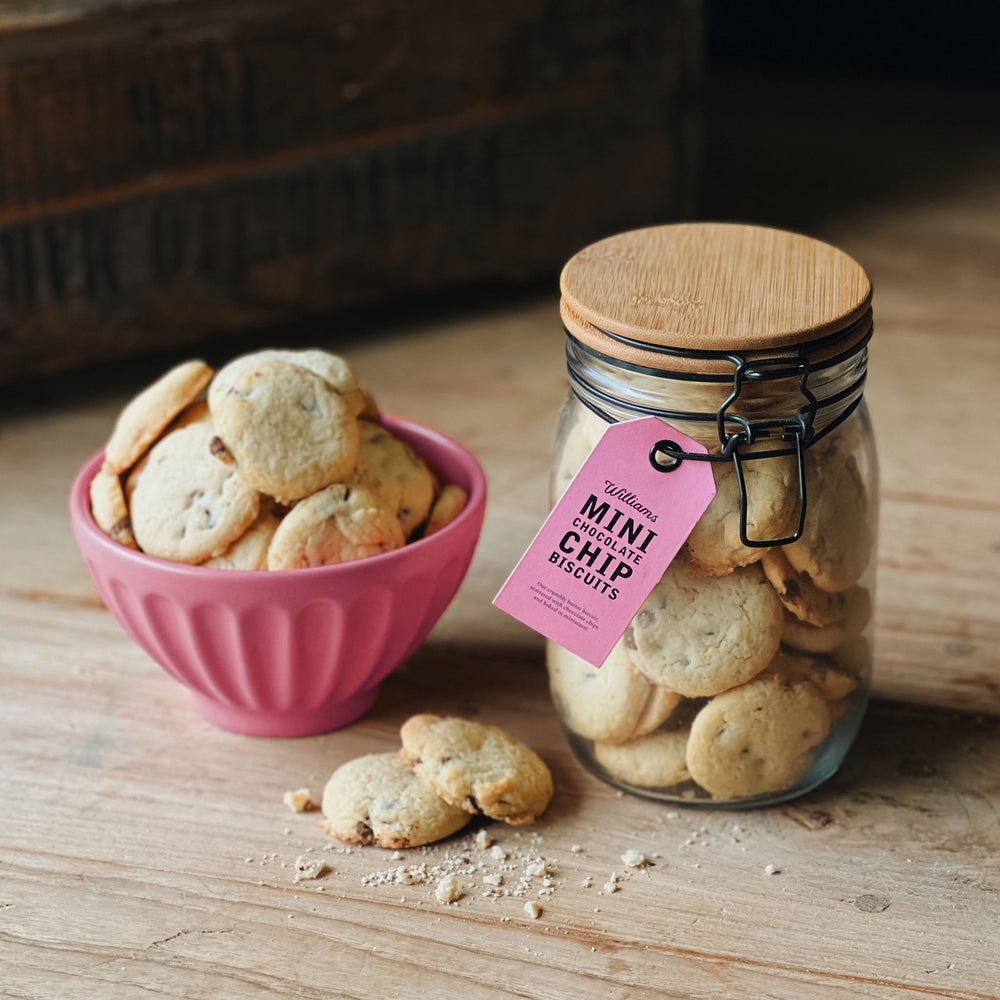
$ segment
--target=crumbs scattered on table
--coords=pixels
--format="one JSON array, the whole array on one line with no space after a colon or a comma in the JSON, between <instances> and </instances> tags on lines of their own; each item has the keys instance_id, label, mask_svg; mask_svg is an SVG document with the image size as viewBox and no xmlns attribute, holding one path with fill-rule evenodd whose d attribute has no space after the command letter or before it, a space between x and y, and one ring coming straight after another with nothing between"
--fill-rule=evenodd
<instances>
[{"instance_id":1,"label":"crumbs scattered on table","mask_svg":"<svg viewBox=\"0 0 1000 1000\"><path fill-rule=\"evenodd\" d=\"M312 880L317 879L330 870L328 865L323 859L317 858L311 858L306 855L302 855L295 860L295 870L294 881L299 882L305 880Z\"/></svg>"},{"instance_id":2,"label":"crumbs scattered on table","mask_svg":"<svg viewBox=\"0 0 1000 1000\"><path fill-rule=\"evenodd\" d=\"M621 855L621 859L624 864L630 867L637 868L646 866L648 863L644 853L634 849L630 849Z\"/></svg>"},{"instance_id":3,"label":"crumbs scattered on table","mask_svg":"<svg viewBox=\"0 0 1000 1000\"><path fill-rule=\"evenodd\" d=\"M435 890L435 897L438 903L446 904L455 902L464 896L464 888L455 875L450 874L444 876L438 880Z\"/></svg>"},{"instance_id":4,"label":"crumbs scattered on table","mask_svg":"<svg viewBox=\"0 0 1000 1000\"><path fill-rule=\"evenodd\" d=\"M285 791L283 797L283 801L286 806L294 812L299 813L319 809L318 804L314 801L308 788L300 788L298 789ZM286 836L291 832L286 830Z\"/></svg>"}]
</instances>

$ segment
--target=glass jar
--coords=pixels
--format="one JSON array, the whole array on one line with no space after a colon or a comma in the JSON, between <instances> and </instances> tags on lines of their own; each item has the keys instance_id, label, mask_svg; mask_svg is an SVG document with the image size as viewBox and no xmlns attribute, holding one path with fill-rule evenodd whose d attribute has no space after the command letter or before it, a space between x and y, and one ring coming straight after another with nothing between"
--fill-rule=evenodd
<instances>
[{"instance_id":1,"label":"glass jar","mask_svg":"<svg viewBox=\"0 0 1000 1000\"><path fill-rule=\"evenodd\" d=\"M554 504L611 423L653 415L708 448L708 456L672 452L670 461L710 461L717 495L600 668L549 641L547 659L551 694L574 755L595 775L623 790L681 804L741 807L779 802L809 790L833 775L858 731L870 688L877 504L877 461L863 393L872 323L870 283L858 264L835 248L800 235L749 226L689 224L623 233L587 248L566 264L561 281L570 391L558 417L551 485Z\"/></svg>"}]
</instances>

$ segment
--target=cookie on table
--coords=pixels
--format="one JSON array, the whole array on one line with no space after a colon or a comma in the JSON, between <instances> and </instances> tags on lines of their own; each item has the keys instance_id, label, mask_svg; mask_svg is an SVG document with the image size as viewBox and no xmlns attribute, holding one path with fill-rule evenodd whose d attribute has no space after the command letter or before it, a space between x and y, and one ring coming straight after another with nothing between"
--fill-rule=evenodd
<instances>
[{"instance_id":1,"label":"cookie on table","mask_svg":"<svg viewBox=\"0 0 1000 1000\"><path fill-rule=\"evenodd\" d=\"M235 462L241 477L256 489L284 503L303 498L331 484L347 482L354 473L359 449L359 423L339 392L310 370L281 360L266 360L242 367L226 384L225 392L211 386L208 398L216 433Z\"/></svg>"},{"instance_id":2,"label":"cookie on table","mask_svg":"<svg viewBox=\"0 0 1000 1000\"><path fill-rule=\"evenodd\" d=\"M121 412L106 446L104 461L110 471L121 474L137 462L175 417L198 396L212 378L212 370L201 360L191 360L176 366L133 398Z\"/></svg>"},{"instance_id":3,"label":"cookie on table","mask_svg":"<svg viewBox=\"0 0 1000 1000\"><path fill-rule=\"evenodd\" d=\"M342 563L398 549L406 543L396 512L385 507L381 498L369 487L344 484L335 484L313 494L295 505L283 519L274 534L268 551L267 568L273 570L293 569Z\"/></svg>"},{"instance_id":4,"label":"cookie on table","mask_svg":"<svg viewBox=\"0 0 1000 1000\"><path fill-rule=\"evenodd\" d=\"M409 538L415 529L427 519L434 502L435 482L430 470L409 444L394 436L380 424L362 419L359 423L359 449L353 482L372 487L382 498L385 506L395 511L405 537Z\"/></svg>"},{"instance_id":5,"label":"cookie on table","mask_svg":"<svg viewBox=\"0 0 1000 1000\"><path fill-rule=\"evenodd\" d=\"M705 575L723 575L760 560L768 548L743 545L740 539L740 504L738 479L733 462L711 463L717 492L687 539L688 555L694 567ZM747 535L751 540L784 538L793 533L797 522L797 465L795 456L784 455L768 458L754 459L749 456L742 462L747 498Z\"/></svg>"},{"instance_id":6,"label":"cookie on table","mask_svg":"<svg viewBox=\"0 0 1000 1000\"><path fill-rule=\"evenodd\" d=\"M813 584L821 590L829 592L841 592L857 583L868 564L873 538L868 522L869 514L867 495L856 462L849 456L831 452L831 447L808 449L805 456L807 493L808 498L802 538L784 547L784 553L788 561L797 571L808 575Z\"/></svg>"},{"instance_id":7,"label":"cookie on table","mask_svg":"<svg viewBox=\"0 0 1000 1000\"><path fill-rule=\"evenodd\" d=\"M119 475L103 465L90 483L90 501L92 516L99 527L113 540L133 549L138 548L132 529L129 511Z\"/></svg>"},{"instance_id":8,"label":"cookie on table","mask_svg":"<svg viewBox=\"0 0 1000 1000\"><path fill-rule=\"evenodd\" d=\"M262 362L276 361L291 364L311 372L321 378L342 397L349 412L355 417L366 416L376 420L378 413L378 408L372 396L360 386L353 371L344 359L337 355L318 349L295 350L275 349L265 349L233 359L218 372L209 389L209 403L214 407L223 396L230 391L242 373Z\"/></svg>"},{"instance_id":9,"label":"cookie on table","mask_svg":"<svg viewBox=\"0 0 1000 1000\"><path fill-rule=\"evenodd\" d=\"M796 649L813 653L828 654L861 634L869 622L871 615L871 596L866 588L856 585L836 595L841 609L841 617L833 623L821 628L802 621L791 612L785 610L782 632L782 642Z\"/></svg>"},{"instance_id":10,"label":"cookie on table","mask_svg":"<svg viewBox=\"0 0 1000 1000\"><path fill-rule=\"evenodd\" d=\"M444 838L463 828L472 817L465 810L448 804L432 792L397 753L376 753L351 760L338 768L327 781L322 795L322 807L328 832L344 842L398 849L419 846Z\"/></svg>"},{"instance_id":11,"label":"cookie on table","mask_svg":"<svg viewBox=\"0 0 1000 1000\"><path fill-rule=\"evenodd\" d=\"M246 531L258 515L260 503L257 491L243 481L232 467L217 460L209 450L213 432L210 423L196 423L169 434L154 446L132 489L130 501L132 528L136 540L143 551L163 558L186 563L199 563L221 554Z\"/></svg>"},{"instance_id":12,"label":"cookie on table","mask_svg":"<svg viewBox=\"0 0 1000 1000\"><path fill-rule=\"evenodd\" d=\"M450 804L473 814L482 814L516 825L532 823L547 807L554 791L550 770L536 753L498 727L453 717L419 714L408 719L401 728L402 756L434 793Z\"/></svg>"},{"instance_id":13,"label":"cookie on table","mask_svg":"<svg viewBox=\"0 0 1000 1000\"><path fill-rule=\"evenodd\" d=\"M726 800L770 794L790 788L806 773L813 759L812 751L826 738L830 727L830 712L820 691L810 682L763 677L712 698L694 718L687 747L687 764L691 777L717 800Z\"/></svg>"},{"instance_id":14,"label":"cookie on table","mask_svg":"<svg viewBox=\"0 0 1000 1000\"><path fill-rule=\"evenodd\" d=\"M468 499L468 494L464 489L456 484L447 483L440 490L431 509L428 519L423 531L422 537L428 537L434 534L456 518L464 508Z\"/></svg>"},{"instance_id":15,"label":"cookie on table","mask_svg":"<svg viewBox=\"0 0 1000 1000\"><path fill-rule=\"evenodd\" d=\"M602 741L611 744L625 742L662 724L681 700L680 695L652 683L635 669L623 640L619 640L599 669L575 654L553 643L548 643L546 652L550 691L563 723L575 733L587 739Z\"/></svg>"},{"instance_id":16,"label":"cookie on table","mask_svg":"<svg viewBox=\"0 0 1000 1000\"><path fill-rule=\"evenodd\" d=\"M609 775L629 784L645 788L669 787L688 780L690 776L686 761L686 756L689 731L685 729L655 731L623 744L595 742L593 750L595 760Z\"/></svg>"},{"instance_id":17,"label":"cookie on table","mask_svg":"<svg viewBox=\"0 0 1000 1000\"><path fill-rule=\"evenodd\" d=\"M202 564L208 568L234 570L266 570L268 550L274 535L281 521L271 509L262 505L257 519L221 555L208 559Z\"/></svg>"},{"instance_id":18,"label":"cookie on table","mask_svg":"<svg viewBox=\"0 0 1000 1000\"><path fill-rule=\"evenodd\" d=\"M781 639L783 607L757 565L738 569L726 576L702 577L684 559L675 559L642 605L625 635L634 664L649 680L689 698L712 695L741 684L758 674L775 655Z\"/></svg>"}]
</instances>

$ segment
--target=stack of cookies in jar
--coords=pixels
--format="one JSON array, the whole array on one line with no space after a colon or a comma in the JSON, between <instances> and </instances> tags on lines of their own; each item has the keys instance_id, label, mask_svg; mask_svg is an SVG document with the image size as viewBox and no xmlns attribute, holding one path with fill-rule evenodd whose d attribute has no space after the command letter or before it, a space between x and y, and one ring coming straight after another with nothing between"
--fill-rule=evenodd
<instances>
[{"instance_id":1,"label":"stack of cookies in jar","mask_svg":"<svg viewBox=\"0 0 1000 1000\"><path fill-rule=\"evenodd\" d=\"M605 662L599 668L549 642L547 659L552 697L577 756L599 776L621 787L662 798L735 804L785 798L825 779L854 735L866 700L871 657L867 631L871 616L870 580L876 510L868 488L865 417L856 413L808 446L803 456L807 500L801 538L788 544L749 547L741 542L739 482L731 459L711 463L717 493L683 547L640 608ZM800 513L797 457L792 453L754 459L754 445L743 451L747 539L781 539L795 535ZM603 433L607 423L573 398L561 414L552 486L553 500L561 495Z\"/></svg>"}]
</instances>

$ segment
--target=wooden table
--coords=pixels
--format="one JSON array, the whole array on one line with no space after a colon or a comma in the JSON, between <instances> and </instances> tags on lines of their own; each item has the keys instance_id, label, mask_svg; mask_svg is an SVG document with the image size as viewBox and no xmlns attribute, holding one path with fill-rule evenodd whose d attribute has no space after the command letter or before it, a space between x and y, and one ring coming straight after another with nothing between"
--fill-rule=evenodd
<instances>
[{"instance_id":1,"label":"wooden table","mask_svg":"<svg viewBox=\"0 0 1000 1000\"><path fill-rule=\"evenodd\" d=\"M6 403L0 433L0 996L83 1000L150 996L236 998L709 998L1000 997L1000 502L995 423L1000 361L1000 183L985 169L911 199L888 196L861 211L842 210L814 227L865 262L877 287L869 396L881 447L883 499L878 583L876 696L858 742L835 779L794 804L758 812L686 811L615 793L573 763L548 702L539 638L489 604L544 514L550 430L566 384L555 296L333 340L388 409L441 428L467 443L484 461L492 491L482 541L465 586L425 646L386 683L371 714L341 732L300 740L253 739L215 730L193 712L187 694L126 637L98 600L71 539L64 506L71 476L104 439L121 402L165 366L161 358L102 377L57 379ZM549 812L532 828L486 828L508 857L500 862L465 836L399 857L378 848L331 848L313 813L294 814L281 802L284 790L308 785L316 794L335 765L358 754L395 748L399 723L417 709L468 715L500 723L533 745L551 765L558 790ZM430 872L472 867L467 895L451 906L434 901L435 878L400 885L392 870L420 864ZM517 886L527 862L540 856L551 871L539 919L528 918ZM294 863L302 853L325 858L331 870L318 881L294 882ZM506 895L486 896L483 876L504 866ZM621 855L634 847L653 863L628 869Z\"/></svg>"}]
</instances>

